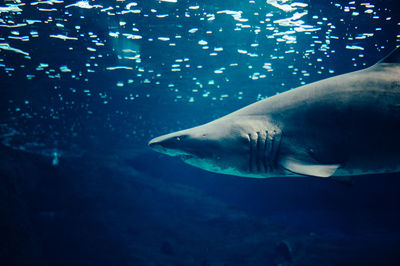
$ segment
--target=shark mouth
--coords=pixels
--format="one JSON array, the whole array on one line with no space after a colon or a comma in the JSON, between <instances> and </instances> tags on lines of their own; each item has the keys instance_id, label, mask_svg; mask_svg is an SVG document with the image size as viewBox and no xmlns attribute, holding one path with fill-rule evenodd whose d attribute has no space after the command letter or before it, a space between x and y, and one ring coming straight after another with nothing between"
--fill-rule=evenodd
<instances>
[{"instance_id":1,"label":"shark mouth","mask_svg":"<svg viewBox=\"0 0 400 266\"><path fill-rule=\"evenodd\" d=\"M194 158L195 157L189 154L182 154L177 156L180 158L184 161Z\"/></svg>"}]
</instances>

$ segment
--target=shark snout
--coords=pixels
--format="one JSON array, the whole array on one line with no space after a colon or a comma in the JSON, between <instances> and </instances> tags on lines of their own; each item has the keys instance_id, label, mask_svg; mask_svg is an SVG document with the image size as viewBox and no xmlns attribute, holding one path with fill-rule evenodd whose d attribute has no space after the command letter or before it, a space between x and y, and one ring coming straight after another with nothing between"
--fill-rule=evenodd
<instances>
[{"instance_id":1,"label":"shark snout","mask_svg":"<svg viewBox=\"0 0 400 266\"><path fill-rule=\"evenodd\" d=\"M166 153L166 149L163 147L162 142L163 144L162 140L159 139L161 138L155 138L153 139L148 142L148 146L152 149L158 152L162 153Z\"/></svg>"},{"instance_id":2,"label":"shark snout","mask_svg":"<svg viewBox=\"0 0 400 266\"><path fill-rule=\"evenodd\" d=\"M155 151L168 155L173 156L177 156L186 154L182 149L184 145L182 145L181 140L181 134L172 133L170 134L165 135L158 137L157 137L149 141L148 146Z\"/></svg>"},{"instance_id":3,"label":"shark snout","mask_svg":"<svg viewBox=\"0 0 400 266\"><path fill-rule=\"evenodd\" d=\"M176 137L172 134L168 134L153 139L149 141L148 146L153 150L157 152L158 152L173 156L178 152L178 146L175 142Z\"/></svg>"}]
</instances>

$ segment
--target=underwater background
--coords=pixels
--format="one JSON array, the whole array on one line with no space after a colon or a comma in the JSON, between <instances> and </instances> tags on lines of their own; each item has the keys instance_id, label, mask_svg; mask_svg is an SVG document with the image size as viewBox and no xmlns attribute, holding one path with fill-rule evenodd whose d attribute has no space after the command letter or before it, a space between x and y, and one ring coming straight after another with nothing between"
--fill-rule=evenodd
<instances>
[{"instance_id":1,"label":"underwater background","mask_svg":"<svg viewBox=\"0 0 400 266\"><path fill-rule=\"evenodd\" d=\"M254 102L311 82L371 66L400 44L400 6L396 0L362 1L260 0L144 0L135 2L120 0L69 1L55 0L40 1L2 0L0 7L0 265L400 265L400 174L355 177L355 186L348 186L328 180L311 177L256 179L214 174L187 165L177 159L153 152L146 145L153 137L208 122Z\"/></svg>"}]
</instances>

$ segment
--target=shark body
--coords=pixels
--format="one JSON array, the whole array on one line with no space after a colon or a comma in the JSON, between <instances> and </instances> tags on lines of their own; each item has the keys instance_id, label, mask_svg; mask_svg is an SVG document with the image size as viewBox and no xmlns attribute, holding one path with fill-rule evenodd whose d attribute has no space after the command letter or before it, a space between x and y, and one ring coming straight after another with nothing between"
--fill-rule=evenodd
<instances>
[{"instance_id":1,"label":"shark body","mask_svg":"<svg viewBox=\"0 0 400 266\"><path fill-rule=\"evenodd\" d=\"M152 139L149 143L150 148L168 155L181 157L186 163L214 172L240 176L261 178L294 175L300 175L320 177L338 177L368 174L391 173L400 171L400 48L396 48L393 52L376 64L368 68L315 82L271 97L248 106L204 125L172 133Z\"/></svg>"}]
</instances>

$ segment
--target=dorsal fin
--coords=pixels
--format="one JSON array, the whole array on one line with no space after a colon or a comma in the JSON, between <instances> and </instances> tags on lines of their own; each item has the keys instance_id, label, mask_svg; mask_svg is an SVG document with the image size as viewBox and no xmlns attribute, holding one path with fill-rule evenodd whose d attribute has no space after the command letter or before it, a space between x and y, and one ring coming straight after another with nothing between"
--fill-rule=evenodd
<instances>
[{"instance_id":1,"label":"dorsal fin","mask_svg":"<svg viewBox=\"0 0 400 266\"><path fill-rule=\"evenodd\" d=\"M400 63L400 47L397 47L385 57L377 63Z\"/></svg>"}]
</instances>

